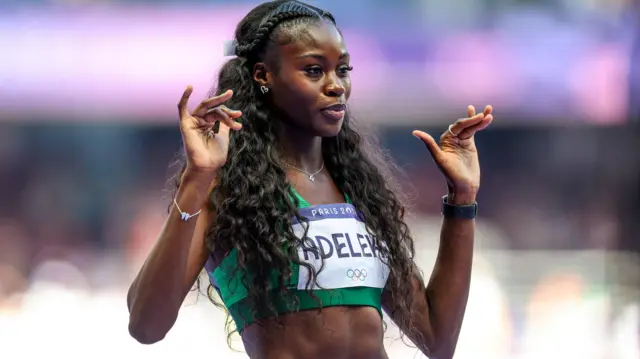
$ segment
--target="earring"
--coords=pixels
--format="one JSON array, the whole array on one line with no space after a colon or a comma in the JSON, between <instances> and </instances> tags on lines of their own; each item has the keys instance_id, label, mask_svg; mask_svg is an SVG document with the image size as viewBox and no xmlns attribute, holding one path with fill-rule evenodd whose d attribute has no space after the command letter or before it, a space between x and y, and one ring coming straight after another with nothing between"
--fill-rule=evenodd
<instances>
[{"instance_id":1,"label":"earring","mask_svg":"<svg viewBox=\"0 0 640 359\"><path fill-rule=\"evenodd\" d=\"M265 86L260 86L260 89L263 94L266 94L269 90L269 88Z\"/></svg>"}]
</instances>

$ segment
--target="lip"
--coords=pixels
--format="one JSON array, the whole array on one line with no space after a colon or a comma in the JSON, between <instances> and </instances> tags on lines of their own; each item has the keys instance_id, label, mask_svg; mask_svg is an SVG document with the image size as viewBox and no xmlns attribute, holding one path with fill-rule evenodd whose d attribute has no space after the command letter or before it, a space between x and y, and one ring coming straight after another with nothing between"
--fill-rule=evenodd
<instances>
[{"instance_id":1,"label":"lip","mask_svg":"<svg viewBox=\"0 0 640 359\"><path fill-rule=\"evenodd\" d=\"M322 110L321 113L326 117L330 118L330 119L335 121L339 121L343 119L345 115L345 111L343 110L341 111L331 110L325 109L327 110Z\"/></svg>"},{"instance_id":2,"label":"lip","mask_svg":"<svg viewBox=\"0 0 640 359\"><path fill-rule=\"evenodd\" d=\"M323 108L322 111L335 111L340 112L340 111L344 112L346 109L346 105L341 103L337 103L339 104L336 104Z\"/></svg>"},{"instance_id":3,"label":"lip","mask_svg":"<svg viewBox=\"0 0 640 359\"><path fill-rule=\"evenodd\" d=\"M326 117L334 121L339 121L343 119L345 115L346 111L346 105L342 104L334 104L336 105L328 106L321 110L321 113Z\"/></svg>"}]
</instances>

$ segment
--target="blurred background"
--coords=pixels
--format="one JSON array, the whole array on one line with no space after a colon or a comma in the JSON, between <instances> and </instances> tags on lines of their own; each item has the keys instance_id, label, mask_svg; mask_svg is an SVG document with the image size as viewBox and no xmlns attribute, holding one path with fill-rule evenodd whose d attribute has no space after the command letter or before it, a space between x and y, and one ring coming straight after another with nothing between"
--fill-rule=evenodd
<instances>
[{"instance_id":1,"label":"blurred background","mask_svg":"<svg viewBox=\"0 0 640 359\"><path fill-rule=\"evenodd\" d=\"M371 125L412 182L413 213L411 224L417 243L419 265L428 275L434 262L440 223L438 202L447 189L422 144L410 135L416 127L439 136L450 122L466 115L466 105L494 105L496 119L492 127L477 137L483 174L472 290L456 358L639 359L640 217L640 2L632 0L314 0L313 4L333 12L345 35L354 64L352 106L360 122ZM175 106L186 84L195 85L194 101L204 97L223 61L223 41L230 39L236 23L258 2L245 0L0 0L0 357L9 359L45 355L73 358L112 358L129 355L169 358L185 355L245 358L240 341L235 340L235 352L227 347L223 313L194 292L187 300L176 325L161 344L139 346L127 333L126 290L160 231L170 200L166 193L167 167L181 146ZM393 326L385 335L390 358L420 358L417 351L401 342Z\"/></svg>"}]
</instances>

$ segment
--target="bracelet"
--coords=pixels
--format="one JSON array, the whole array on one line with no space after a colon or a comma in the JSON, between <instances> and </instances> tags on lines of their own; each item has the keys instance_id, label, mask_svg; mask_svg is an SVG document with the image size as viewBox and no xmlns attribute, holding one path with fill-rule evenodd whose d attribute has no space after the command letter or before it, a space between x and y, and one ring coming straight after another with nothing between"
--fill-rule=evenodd
<instances>
[{"instance_id":1,"label":"bracelet","mask_svg":"<svg viewBox=\"0 0 640 359\"><path fill-rule=\"evenodd\" d=\"M183 212L180 208L175 198L174 199L174 203L176 207L180 213L181 217L181 220L186 222L187 221L193 217L194 217L200 214L201 213L201 209L196 212L197 213L192 214L186 213L188 212Z\"/></svg>"},{"instance_id":2,"label":"bracelet","mask_svg":"<svg viewBox=\"0 0 640 359\"><path fill-rule=\"evenodd\" d=\"M477 201L470 205L451 205L447 203L448 195L445 195L442 199L442 215L447 218L473 219L477 216L478 208Z\"/></svg>"}]
</instances>

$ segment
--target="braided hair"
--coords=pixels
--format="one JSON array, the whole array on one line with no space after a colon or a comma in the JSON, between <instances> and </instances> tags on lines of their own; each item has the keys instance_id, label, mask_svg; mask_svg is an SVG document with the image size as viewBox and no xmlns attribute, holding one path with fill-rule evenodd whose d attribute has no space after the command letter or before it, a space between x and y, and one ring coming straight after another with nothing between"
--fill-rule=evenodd
<instances>
[{"instance_id":1,"label":"braided hair","mask_svg":"<svg viewBox=\"0 0 640 359\"><path fill-rule=\"evenodd\" d=\"M294 1L274 1L274 2L262 4L267 9L272 6L281 4L262 18L255 29L253 23L249 21L242 21L236 30L236 37L237 41L236 50L236 55L240 57L253 58L262 54L266 44L270 39L271 34L279 25L282 26L289 22L289 29L294 25L299 25L300 21L296 24L290 20L306 18L308 20L317 21L324 18L330 21L335 25L335 20L331 14L322 10L300 2ZM261 12L260 6L250 13L247 17L251 16L253 12Z\"/></svg>"},{"instance_id":2,"label":"braided hair","mask_svg":"<svg viewBox=\"0 0 640 359\"><path fill-rule=\"evenodd\" d=\"M267 313L279 320L271 299L274 292L289 299L292 310L296 310L297 304L295 297L289 294L285 284L292 278L291 262L306 267L311 275L307 287L316 282L317 269L299 260L297 248L304 243L292 231L292 218L297 217L302 223L308 223L299 215L297 202L280 161L278 142L274 124L278 119L265 96L260 93L259 86L253 79L252 70L256 62L264 61L267 48L298 40L304 28L325 21L335 25L335 18L329 13L298 1L272 1L256 6L238 25L235 32L236 56L223 65L218 77L218 83L209 95L220 94L231 88L235 94L227 103L228 107L242 111L242 131L231 131L228 160L218 174L217 185L211 194L209 204L216 217L206 237L207 246L218 262L233 249L237 251L238 264L237 268L248 291L248 300L255 313ZM405 279L415 275L414 254L414 242L404 221L405 208L399 198L401 192L393 178L390 158L366 137L358 134L348 112L337 137L323 139L322 150L325 164L339 189L348 196L359 211L390 271L386 287L394 302L395 310L407 323L398 323L404 328L413 328L413 309L412 282ZM216 304L215 292L210 285L207 296ZM277 288L272 288L271 280L275 275L278 279ZM176 176L174 191L179 185L180 172ZM228 318L227 331L234 323Z\"/></svg>"}]
</instances>

